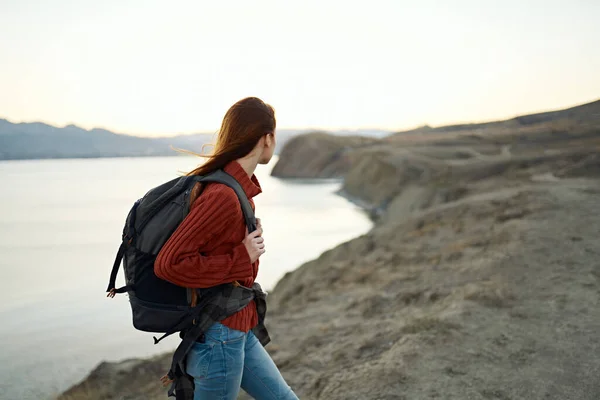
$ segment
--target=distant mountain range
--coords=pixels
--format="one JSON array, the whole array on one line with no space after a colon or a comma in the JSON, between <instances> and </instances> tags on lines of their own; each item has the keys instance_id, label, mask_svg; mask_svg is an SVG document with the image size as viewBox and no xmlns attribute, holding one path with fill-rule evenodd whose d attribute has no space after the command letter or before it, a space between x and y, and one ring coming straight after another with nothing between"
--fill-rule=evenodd
<instances>
[{"instance_id":1,"label":"distant mountain range","mask_svg":"<svg viewBox=\"0 0 600 400\"><path fill-rule=\"evenodd\" d=\"M204 133L155 138L141 137L115 133L104 129L97 129L86 130L74 125L69 125L61 128L43 123L12 123L4 119L0 119L0 160L66 158L126 157L149 156L168 156L180 154L170 146L190 151L201 152L203 145L213 143L216 135ZM289 139L299 134L315 131L310 129L302 130L281 129L277 131L277 154ZM391 132L376 130L341 130L329 132L338 135L359 135L383 137Z\"/></svg>"}]
</instances>

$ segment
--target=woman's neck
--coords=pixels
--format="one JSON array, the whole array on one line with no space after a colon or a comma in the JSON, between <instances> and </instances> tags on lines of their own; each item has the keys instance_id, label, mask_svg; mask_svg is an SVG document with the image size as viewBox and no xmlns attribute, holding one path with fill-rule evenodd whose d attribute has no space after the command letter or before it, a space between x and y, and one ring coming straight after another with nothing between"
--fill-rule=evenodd
<instances>
[{"instance_id":1,"label":"woman's neck","mask_svg":"<svg viewBox=\"0 0 600 400\"><path fill-rule=\"evenodd\" d=\"M241 166L248 175L249 177L253 176L256 169L258 163L258 159L254 156L250 155L246 156L246 157L236 160Z\"/></svg>"}]
</instances>

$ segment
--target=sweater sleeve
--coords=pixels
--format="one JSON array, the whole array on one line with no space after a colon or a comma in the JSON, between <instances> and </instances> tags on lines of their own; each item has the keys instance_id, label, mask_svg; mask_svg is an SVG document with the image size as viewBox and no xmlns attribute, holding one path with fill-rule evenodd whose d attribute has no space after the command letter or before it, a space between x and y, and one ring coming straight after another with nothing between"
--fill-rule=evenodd
<instances>
[{"instance_id":1,"label":"sweater sleeve","mask_svg":"<svg viewBox=\"0 0 600 400\"><path fill-rule=\"evenodd\" d=\"M159 253L154 266L155 274L160 278L180 286L191 288L204 288L239 280L243 280L253 276L253 270L250 257L243 243L238 244L225 254L212 256L202 254L203 250L212 239L222 234L228 227L235 226L235 219L240 218L241 210L237 198L224 190L220 190L204 194L197 199L190 212L165 244Z\"/></svg>"}]
</instances>

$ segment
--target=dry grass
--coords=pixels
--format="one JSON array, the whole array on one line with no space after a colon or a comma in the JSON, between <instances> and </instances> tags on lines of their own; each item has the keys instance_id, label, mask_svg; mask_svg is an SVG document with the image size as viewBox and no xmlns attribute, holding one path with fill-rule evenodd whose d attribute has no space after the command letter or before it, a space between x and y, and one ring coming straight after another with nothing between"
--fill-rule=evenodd
<instances>
[{"instance_id":1,"label":"dry grass","mask_svg":"<svg viewBox=\"0 0 600 400\"><path fill-rule=\"evenodd\" d=\"M436 233L443 225L442 223L438 222L429 222L419 221L417 225L416 229L407 233L407 237L421 237L432 233Z\"/></svg>"},{"instance_id":2,"label":"dry grass","mask_svg":"<svg viewBox=\"0 0 600 400\"><path fill-rule=\"evenodd\" d=\"M446 334L451 332L451 331L459 329L459 325L433 317L422 317L410 321L402 328L401 332L405 334L415 334L426 331L435 331Z\"/></svg>"},{"instance_id":3,"label":"dry grass","mask_svg":"<svg viewBox=\"0 0 600 400\"><path fill-rule=\"evenodd\" d=\"M56 397L55 400L105 400L113 397L109 397L104 393L100 392L95 388L89 386L85 384L85 383L78 387L75 393L71 393L67 392L61 395Z\"/></svg>"},{"instance_id":4,"label":"dry grass","mask_svg":"<svg viewBox=\"0 0 600 400\"><path fill-rule=\"evenodd\" d=\"M480 235L477 236L469 237L451 243L443 247L442 252L445 253L454 253L461 252L468 248L477 247L484 247L489 244L489 240L487 240Z\"/></svg>"},{"instance_id":5,"label":"dry grass","mask_svg":"<svg viewBox=\"0 0 600 400\"><path fill-rule=\"evenodd\" d=\"M475 284L467 284L463 289L463 299L473 301L488 307L495 308L500 308L511 307L515 298L508 288L502 286L497 282L488 281L490 282L486 282Z\"/></svg>"}]
</instances>

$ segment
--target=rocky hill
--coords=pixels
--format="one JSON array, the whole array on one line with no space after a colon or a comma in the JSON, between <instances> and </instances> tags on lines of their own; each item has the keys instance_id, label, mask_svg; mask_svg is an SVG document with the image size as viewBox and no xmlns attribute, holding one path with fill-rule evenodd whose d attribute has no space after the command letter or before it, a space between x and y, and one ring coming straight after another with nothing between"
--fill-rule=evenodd
<instances>
[{"instance_id":1,"label":"rocky hill","mask_svg":"<svg viewBox=\"0 0 600 400\"><path fill-rule=\"evenodd\" d=\"M352 158L348 156L353 149L377 143L379 139L356 136L336 136L320 132L315 132L298 136L289 141L280 154L280 161L274 167L272 175L287 178L329 178L341 176L349 169L353 162Z\"/></svg>"},{"instance_id":2,"label":"rocky hill","mask_svg":"<svg viewBox=\"0 0 600 400\"><path fill-rule=\"evenodd\" d=\"M600 387L591 376L600 369L594 332L600 327L598 266L600 223L593 218L600 210L600 130L586 146L545 143L538 151L521 152L516 156L501 146L486 156L475 148L465 149L463 144L415 149L384 147L355 150L365 157L346 172L345 189L378 209L376 227L369 234L342 245L284 277L271 296L271 315L277 340L272 354L304 399L592 399L600 397Z\"/></svg>"},{"instance_id":3,"label":"rocky hill","mask_svg":"<svg viewBox=\"0 0 600 400\"><path fill-rule=\"evenodd\" d=\"M581 123L563 132L531 131L493 132L485 136L466 133L441 139L435 135L413 141L408 133L379 141L353 138L345 142L319 134L289 142L296 149L282 152L277 172L286 176L294 165L302 169L302 176L344 176L343 192L372 210L376 225L370 233L340 245L285 276L270 294L268 324L274 341L267 348L300 399L483 399L600 399L598 340L600 325L600 220L600 130L593 124ZM84 382L65 393L60 399L162 399L165 395L156 380L169 363L167 355L150 360L102 364Z\"/></svg>"}]
</instances>

